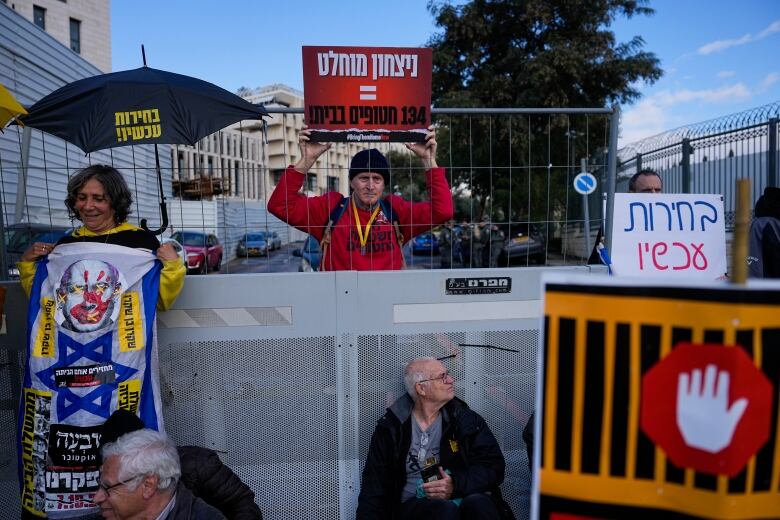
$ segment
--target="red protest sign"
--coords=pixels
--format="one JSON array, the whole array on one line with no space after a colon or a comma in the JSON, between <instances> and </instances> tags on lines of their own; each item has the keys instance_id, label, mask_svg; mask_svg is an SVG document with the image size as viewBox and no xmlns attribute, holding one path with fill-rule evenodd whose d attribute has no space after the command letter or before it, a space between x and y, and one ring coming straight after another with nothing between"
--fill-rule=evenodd
<instances>
[{"instance_id":1,"label":"red protest sign","mask_svg":"<svg viewBox=\"0 0 780 520\"><path fill-rule=\"evenodd\" d=\"M303 46L302 51L304 79L305 122L312 131L311 139L315 141L370 142L401 142L424 141L426 130L430 123L432 51L428 48Z\"/></svg>"},{"instance_id":2,"label":"red protest sign","mask_svg":"<svg viewBox=\"0 0 780 520\"><path fill-rule=\"evenodd\" d=\"M700 472L733 477L743 469L749 460L769 440L773 390L771 382L755 365L742 348L719 345L681 343L666 357L660 361L644 375L642 383L641 427L648 437L665 451L670 460L679 467L695 469Z\"/></svg>"}]
</instances>

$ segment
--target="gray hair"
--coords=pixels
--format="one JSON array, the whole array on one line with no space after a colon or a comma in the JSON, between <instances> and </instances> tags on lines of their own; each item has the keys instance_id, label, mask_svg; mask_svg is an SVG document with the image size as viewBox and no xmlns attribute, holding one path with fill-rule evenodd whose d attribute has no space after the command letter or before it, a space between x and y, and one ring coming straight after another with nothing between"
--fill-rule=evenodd
<instances>
[{"instance_id":1,"label":"gray hair","mask_svg":"<svg viewBox=\"0 0 780 520\"><path fill-rule=\"evenodd\" d=\"M411 396L414 401L417 401L416 384L426 378L426 374L419 369L420 362L425 361L438 361L432 357L419 357L410 361L405 365L404 372L404 382L407 393Z\"/></svg>"},{"instance_id":2,"label":"gray hair","mask_svg":"<svg viewBox=\"0 0 780 520\"><path fill-rule=\"evenodd\" d=\"M104 445L101 451L104 460L113 456L119 457L119 468L117 478L121 481L143 475L156 475L158 479L157 489L162 491L175 487L181 475L180 462L176 448L166 434L149 429L142 429L120 436L115 442ZM127 483L128 489L133 490L137 488L139 480Z\"/></svg>"}]
</instances>

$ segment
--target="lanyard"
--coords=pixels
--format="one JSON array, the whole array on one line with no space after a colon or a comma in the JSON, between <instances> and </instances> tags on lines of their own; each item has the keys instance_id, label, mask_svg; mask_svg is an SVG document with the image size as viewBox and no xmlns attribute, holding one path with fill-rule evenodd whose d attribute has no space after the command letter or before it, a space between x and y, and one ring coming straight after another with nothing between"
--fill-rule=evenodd
<instances>
[{"instance_id":1,"label":"lanyard","mask_svg":"<svg viewBox=\"0 0 780 520\"><path fill-rule=\"evenodd\" d=\"M357 231L361 246L361 254L365 254L365 248L369 234L369 231L372 224L380 211L380 205L377 205L365 227L365 235L361 225L357 208L353 197L351 199L351 203L353 210Z\"/></svg>"}]
</instances>

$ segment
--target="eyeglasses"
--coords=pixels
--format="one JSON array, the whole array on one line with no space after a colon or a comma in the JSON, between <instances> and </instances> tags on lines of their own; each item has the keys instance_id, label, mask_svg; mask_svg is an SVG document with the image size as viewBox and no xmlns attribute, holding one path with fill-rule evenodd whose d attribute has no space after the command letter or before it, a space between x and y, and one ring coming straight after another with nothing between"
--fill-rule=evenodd
<instances>
[{"instance_id":1,"label":"eyeglasses","mask_svg":"<svg viewBox=\"0 0 780 520\"><path fill-rule=\"evenodd\" d=\"M450 378L454 379L454 377L448 372L450 371L446 371L441 374L432 378L426 379L419 381L418 382L418 383L422 383L430 381L440 380L444 383L446 383L447 379Z\"/></svg>"},{"instance_id":2,"label":"eyeglasses","mask_svg":"<svg viewBox=\"0 0 780 520\"><path fill-rule=\"evenodd\" d=\"M108 486L104 483L100 481L98 483L99 488L103 490L107 496L111 490L125 484L127 484L144 475L139 474L132 477L123 481L121 481L112 485Z\"/></svg>"}]
</instances>

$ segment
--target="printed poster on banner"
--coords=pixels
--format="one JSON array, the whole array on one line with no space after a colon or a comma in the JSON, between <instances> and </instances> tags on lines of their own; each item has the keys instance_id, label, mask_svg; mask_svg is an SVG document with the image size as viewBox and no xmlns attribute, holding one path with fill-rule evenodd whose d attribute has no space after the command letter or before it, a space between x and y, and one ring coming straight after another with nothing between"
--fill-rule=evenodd
<instances>
[{"instance_id":1,"label":"printed poster on banner","mask_svg":"<svg viewBox=\"0 0 780 520\"><path fill-rule=\"evenodd\" d=\"M33 283L28 311L26 363L22 394L18 435L18 465L22 507L32 515L53 518L67 518L97 512L92 500L99 483L100 425L117 409L125 409L137 414L149 428L162 430L162 413L159 395L155 321L161 265L152 253L111 244L75 243L60 245L39 264Z\"/></svg>"},{"instance_id":2,"label":"printed poster on banner","mask_svg":"<svg viewBox=\"0 0 780 520\"><path fill-rule=\"evenodd\" d=\"M538 379L534 464L533 518L551 519L656 518L738 520L777 518L780 501L780 433L778 427L780 364L780 283L747 286L632 283L613 278L596 281L592 276L544 278L544 333Z\"/></svg>"},{"instance_id":3,"label":"printed poster on banner","mask_svg":"<svg viewBox=\"0 0 780 520\"><path fill-rule=\"evenodd\" d=\"M615 194L611 257L613 273L618 276L663 277L674 277L685 280L696 279L717 280L726 277L727 266L724 211L722 196L705 194L660 194L621 193Z\"/></svg>"},{"instance_id":4,"label":"printed poster on banner","mask_svg":"<svg viewBox=\"0 0 780 520\"><path fill-rule=\"evenodd\" d=\"M431 48L302 46L304 80L305 122L312 131L311 140L319 142L423 142L430 123L432 54Z\"/></svg>"}]
</instances>

